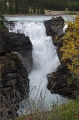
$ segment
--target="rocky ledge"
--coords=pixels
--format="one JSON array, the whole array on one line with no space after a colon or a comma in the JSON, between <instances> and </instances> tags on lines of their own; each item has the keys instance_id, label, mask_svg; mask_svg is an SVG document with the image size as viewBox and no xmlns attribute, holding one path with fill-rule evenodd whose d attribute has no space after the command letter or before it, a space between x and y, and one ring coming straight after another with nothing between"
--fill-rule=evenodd
<instances>
[{"instance_id":1,"label":"rocky ledge","mask_svg":"<svg viewBox=\"0 0 79 120\"><path fill-rule=\"evenodd\" d=\"M63 34L64 20L62 17L56 17L58 18L53 18L50 20L44 21L44 24L46 28L46 32L48 36L54 36L52 37L57 36L61 36Z\"/></svg>"},{"instance_id":2,"label":"rocky ledge","mask_svg":"<svg viewBox=\"0 0 79 120\"><path fill-rule=\"evenodd\" d=\"M9 112L11 116L11 112L18 109L19 102L26 98L27 98L29 91L29 83L28 72L31 70L32 66L32 45L29 39L29 37L25 37L25 35L23 34L10 33L6 33L2 31L0 31L0 81L1 97L1 108L3 108L4 103L6 107L5 109L8 109L8 114ZM14 109L13 107L14 105Z\"/></svg>"},{"instance_id":3,"label":"rocky ledge","mask_svg":"<svg viewBox=\"0 0 79 120\"><path fill-rule=\"evenodd\" d=\"M74 83L75 79L69 86L68 79L69 77L70 79L71 75L68 70L66 64L67 63L62 63L61 61L61 66L59 66L56 72L48 74L47 76L48 80L47 88L52 92L50 93L56 93L61 95L66 96L70 98L75 98L75 97L74 93L76 89L76 84ZM62 38L64 34L63 31L64 23L64 19L61 17L56 17L58 18L53 18L50 20L44 21L45 27L46 27L46 31L47 35L52 36L53 43L57 48L57 53L59 57L60 60L62 53L59 52L61 51L59 51L61 47L63 44L63 40ZM59 43L55 38L57 37L59 39Z\"/></svg>"},{"instance_id":4,"label":"rocky ledge","mask_svg":"<svg viewBox=\"0 0 79 120\"><path fill-rule=\"evenodd\" d=\"M57 71L53 73L47 75L48 81L47 87L51 92L52 93L61 94L59 95L65 96L69 98L75 98L74 91L76 90L76 86L75 81L72 81L72 83L68 83L69 76L70 78L71 76L71 75L68 70L66 65L64 64L62 64L62 65L58 67Z\"/></svg>"}]
</instances>

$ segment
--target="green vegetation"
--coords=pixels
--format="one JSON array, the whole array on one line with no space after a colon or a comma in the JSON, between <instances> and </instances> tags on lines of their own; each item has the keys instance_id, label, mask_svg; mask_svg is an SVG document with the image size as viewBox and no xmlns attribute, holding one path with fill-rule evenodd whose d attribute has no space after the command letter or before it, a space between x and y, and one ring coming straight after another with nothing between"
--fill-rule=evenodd
<instances>
[{"instance_id":1,"label":"green vegetation","mask_svg":"<svg viewBox=\"0 0 79 120\"><path fill-rule=\"evenodd\" d=\"M63 61L66 61L68 59L72 60L70 61L72 62L67 64L69 70L74 74L75 74L76 77L79 78L79 56L78 58L79 54L79 45L78 47L79 43L79 17L77 17L75 21L76 22L71 23L71 22L68 23L67 34L65 34L64 38L63 36L64 42L63 40L64 43L61 49L60 48L61 53L62 51L63 53L61 60Z\"/></svg>"},{"instance_id":2,"label":"green vegetation","mask_svg":"<svg viewBox=\"0 0 79 120\"><path fill-rule=\"evenodd\" d=\"M77 86L74 88L76 88L73 92L73 96L74 94L76 98L77 97L79 96L79 16L77 16L74 22L68 22L68 28L66 29L66 33L63 37L62 40L63 44L59 51L61 54L60 62L61 61L64 65L65 63L67 67L69 71L69 73L72 75L68 76L67 82L69 87L70 86L72 85ZM57 42L61 42L61 38L60 40L57 36L56 39L57 40L59 41ZM66 10L67 12L67 9Z\"/></svg>"},{"instance_id":3,"label":"green vegetation","mask_svg":"<svg viewBox=\"0 0 79 120\"><path fill-rule=\"evenodd\" d=\"M7 21L4 17L5 16L0 15L0 30L5 31L3 32L8 32L8 30L6 26L4 25L8 22Z\"/></svg>"},{"instance_id":4,"label":"green vegetation","mask_svg":"<svg viewBox=\"0 0 79 120\"><path fill-rule=\"evenodd\" d=\"M63 45L60 50L60 51L62 54L61 60L64 64L65 62L67 66L70 73L71 73L71 77L68 79L68 83L71 83L70 86L73 82L75 86L76 84L77 94L78 96L79 94L78 90L79 92L79 16L77 16L75 21L74 22L70 22L68 23L68 27L66 31L67 31L63 38ZM69 62L66 62L67 61Z\"/></svg>"},{"instance_id":5,"label":"green vegetation","mask_svg":"<svg viewBox=\"0 0 79 120\"><path fill-rule=\"evenodd\" d=\"M23 116L15 120L79 120L79 100L74 100L76 101L71 100L68 104L63 104L59 106L55 105L52 106L51 111L45 111L47 112L41 111L39 112L37 109L35 114L30 114L26 116Z\"/></svg>"},{"instance_id":6,"label":"green vegetation","mask_svg":"<svg viewBox=\"0 0 79 120\"><path fill-rule=\"evenodd\" d=\"M26 14L31 13L29 14L34 13L38 13L39 15L39 13L43 14L44 13L44 9L51 10L63 11L66 10L67 7L69 11L75 11L73 12L78 11L79 11L79 0L0 0L0 13L5 14Z\"/></svg>"}]
</instances>

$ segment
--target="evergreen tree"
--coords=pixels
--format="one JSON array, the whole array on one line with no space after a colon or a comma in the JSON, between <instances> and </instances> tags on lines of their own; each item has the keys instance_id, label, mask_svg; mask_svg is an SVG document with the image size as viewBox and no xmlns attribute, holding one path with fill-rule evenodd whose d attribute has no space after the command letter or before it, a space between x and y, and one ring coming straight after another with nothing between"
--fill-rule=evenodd
<instances>
[{"instance_id":1,"label":"evergreen tree","mask_svg":"<svg viewBox=\"0 0 79 120\"><path fill-rule=\"evenodd\" d=\"M14 0L9 0L9 11L8 9L9 14L14 14L15 12L15 4Z\"/></svg>"},{"instance_id":2,"label":"evergreen tree","mask_svg":"<svg viewBox=\"0 0 79 120\"><path fill-rule=\"evenodd\" d=\"M37 0L33 0L32 3L33 14L34 13L36 13L36 9L37 5L36 6Z\"/></svg>"},{"instance_id":3,"label":"evergreen tree","mask_svg":"<svg viewBox=\"0 0 79 120\"><path fill-rule=\"evenodd\" d=\"M44 8L45 4L44 0L40 0L40 13L43 14L44 14Z\"/></svg>"},{"instance_id":4,"label":"evergreen tree","mask_svg":"<svg viewBox=\"0 0 79 120\"><path fill-rule=\"evenodd\" d=\"M50 10L58 10L62 11L60 10L64 11L67 7L69 11L79 11L79 0L0 0L0 13L6 14L4 13L15 14L13 13L20 14L18 13L24 14L29 13L29 10L32 14L32 12L35 13L39 13L44 14L44 8ZM8 5L6 4L9 3Z\"/></svg>"},{"instance_id":5,"label":"evergreen tree","mask_svg":"<svg viewBox=\"0 0 79 120\"><path fill-rule=\"evenodd\" d=\"M33 13L36 13L36 7L34 2L32 9L33 7Z\"/></svg>"},{"instance_id":6,"label":"evergreen tree","mask_svg":"<svg viewBox=\"0 0 79 120\"><path fill-rule=\"evenodd\" d=\"M3 14L5 13L4 8L4 0L1 0L0 3L0 13Z\"/></svg>"},{"instance_id":7,"label":"evergreen tree","mask_svg":"<svg viewBox=\"0 0 79 120\"><path fill-rule=\"evenodd\" d=\"M18 14L19 12L19 5L18 0L15 0L15 13Z\"/></svg>"}]
</instances>

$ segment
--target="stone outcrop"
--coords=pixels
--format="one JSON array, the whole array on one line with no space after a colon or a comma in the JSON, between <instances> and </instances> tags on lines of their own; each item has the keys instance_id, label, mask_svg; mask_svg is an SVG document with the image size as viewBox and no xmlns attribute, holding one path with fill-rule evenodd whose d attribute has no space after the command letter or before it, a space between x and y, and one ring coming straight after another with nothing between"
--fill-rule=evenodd
<instances>
[{"instance_id":1,"label":"stone outcrop","mask_svg":"<svg viewBox=\"0 0 79 120\"><path fill-rule=\"evenodd\" d=\"M68 70L66 64L66 63L61 62L61 66L59 66L56 72L48 74L47 76L48 80L47 88L52 92L50 93L56 93L61 95L66 96L70 98L75 98L74 91L75 91L77 86L74 81L76 80L74 80L70 83L68 83L68 79L72 76L71 75ZM50 20L44 21L45 27L46 27L46 31L47 35L48 35L52 36L53 42L54 45L57 46L57 52L59 59L61 58L62 54L61 52L60 54L60 48L61 48L63 44L63 40L65 40L61 37L63 37L64 33L63 33L64 21L62 17L58 17ZM55 39L53 39L57 36L59 40L58 41ZM65 62L72 62L68 60L68 61Z\"/></svg>"},{"instance_id":2,"label":"stone outcrop","mask_svg":"<svg viewBox=\"0 0 79 120\"><path fill-rule=\"evenodd\" d=\"M57 71L53 73L47 75L48 81L47 87L51 92L52 93L61 94L59 95L65 96L69 98L75 98L74 93L73 95L73 91L77 90L76 89L76 86L75 81L72 81L72 83L69 82L68 84L68 80L70 76L71 78L71 75L68 70L66 65L61 65L63 66L58 67Z\"/></svg>"},{"instance_id":3,"label":"stone outcrop","mask_svg":"<svg viewBox=\"0 0 79 120\"><path fill-rule=\"evenodd\" d=\"M57 36L61 36L63 34L64 20L62 17L56 17L58 18L53 18L50 20L44 21L44 24L46 28L46 32L48 36L54 36L52 37Z\"/></svg>"},{"instance_id":4,"label":"stone outcrop","mask_svg":"<svg viewBox=\"0 0 79 120\"><path fill-rule=\"evenodd\" d=\"M32 65L32 45L29 39L29 37L25 37L25 35L23 34L18 34L14 33L4 34L4 32L0 32L0 54L10 53L11 51L15 51L21 54L23 58L23 61L25 61L25 63L28 73L31 69Z\"/></svg>"},{"instance_id":5,"label":"stone outcrop","mask_svg":"<svg viewBox=\"0 0 79 120\"><path fill-rule=\"evenodd\" d=\"M7 110L8 107L8 113L12 114L12 110L13 111L13 113L15 108L15 112L18 108L19 102L26 98L27 98L29 91L29 84L28 71L29 73L32 67L32 45L29 39L29 37L25 37L25 35L23 34L9 33L5 33L2 31L0 31L0 81L1 97L1 102L5 104ZM2 107L0 108L3 108L3 104L1 104ZM14 108L11 106L15 106ZM15 117L14 115L13 117Z\"/></svg>"},{"instance_id":6,"label":"stone outcrop","mask_svg":"<svg viewBox=\"0 0 79 120\"><path fill-rule=\"evenodd\" d=\"M15 101L13 102L18 103L19 100L19 103L22 98L23 100L25 96L27 97L29 90L29 83L28 74L26 69L24 65L22 60L20 58L17 52L13 52L11 53L7 53L3 56L2 57L0 56L1 72L1 93L4 97L8 99L8 102L14 101L13 100L15 96ZM14 93L13 91L15 88L15 94L16 94L14 97ZM8 98L9 95L9 100ZM8 97L7 95L8 93ZM19 97L18 95L19 93Z\"/></svg>"}]
</instances>

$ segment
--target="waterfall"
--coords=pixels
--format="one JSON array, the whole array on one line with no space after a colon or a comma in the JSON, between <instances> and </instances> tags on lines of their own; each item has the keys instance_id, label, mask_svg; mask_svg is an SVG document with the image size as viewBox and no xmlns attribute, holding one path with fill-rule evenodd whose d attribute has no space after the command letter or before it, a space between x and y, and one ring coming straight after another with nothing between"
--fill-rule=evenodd
<instances>
[{"instance_id":1,"label":"waterfall","mask_svg":"<svg viewBox=\"0 0 79 120\"><path fill-rule=\"evenodd\" d=\"M46 30L44 25L43 22L35 22L29 21L31 22L17 22L14 27L14 28L9 31L17 33L20 32L18 33L23 33L26 35L24 36L29 36L30 39L32 43L33 47L33 51L32 55L33 59L33 67L30 73L29 72L30 86L30 98L35 101L38 106L38 101L41 101L41 98L45 99L44 100L44 104L46 104L50 107L51 106L53 102L55 102L59 101L59 105L60 104L64 101L66 100L66 99L57 94L51 94L49 90L48 92L46 85L47 87L47 74L50 73L54 72L58 69L57 68L60 64L60 63L59 59L57 55L56 48L53 44L52 39L51 37L46 35ZM25 106L25 101L24 104L24 109L28 109ZM39 106L41 106L40 104Z\"/></svg>"},{"instance_id":2,"label":"waterfall","mask_svg":"<svg viewBox=\"0 0 79 120\"><path fill-rule=\"evenodd\" d=\"M40 93L42 89L43 95L44 95L45 90L48 93L46 86L47 84L47 77L46 77L48 73L54 72L60 64L58 57L57 58L56 48L53 44L52 42L52 38L51 37L46 35L45 28L43 23L37 23L39 24L33 23L29 23L25 29L24 34L25 32L25 35L29 36L31 41L33 45L33 68L30 74L29 75L31 85L32 89L35 85L36 86L35 90L31 91L33 92L32 95L33 99L36 96L37 92L38 88L39 90L39 85L40 87L39 93ZM40 84L41 82L41 86ZM48 102L50 102L49 100ZM49 99L49 96L48 97Z\"/></svg>"}]
</instances>

